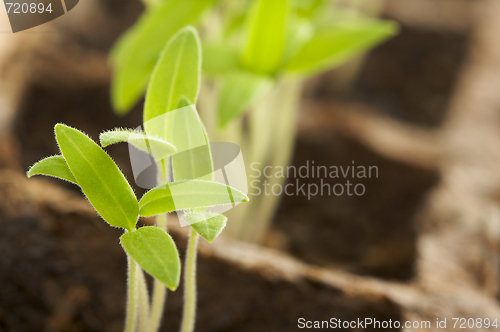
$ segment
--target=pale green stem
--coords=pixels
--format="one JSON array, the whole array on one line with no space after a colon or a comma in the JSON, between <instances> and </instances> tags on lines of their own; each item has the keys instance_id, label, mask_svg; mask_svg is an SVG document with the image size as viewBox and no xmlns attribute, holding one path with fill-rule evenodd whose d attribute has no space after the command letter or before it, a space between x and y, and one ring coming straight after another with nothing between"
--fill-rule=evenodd
<instances>
[{"instance_id":1,"label":"pale green stem","mask_svg":"<svg viewBox=\"0 0 500 332\"><path fill-rule=\"evenodd\" d=\"M289 79L283 79L278 82L274 91L264 100L253 108L250 117L250 163L258 161L257 167L262 173L264 166L271 166L273 170L277 165L286 168L290 161L295 140L297 112L300 95L301 81ZM261 242L268 229L279 202L280 196L272 195L264 195L263 181L268 181L268 190L275 184L282 186L286 179L273 177L260 179L261 195L250 195L250 202L239 208L239 218L233 218L233 236L241 240L255 242ZM280 126L275 126L274 123L280 123Z\"/></svg>"},{"instance_id":2,"label":"pale green stem","mask_svg":"<svg viewBox=\"0 0 500 332\"><path fill-rule=\"evenodd\" d=\"M154 281L153 290L152 300L150 321L149 328L149 332L157 332L160 326L163 314L167 293L165 285L159 280L155 279ZM156 217L158 227L166 231L167 231L167 214L161 214Z\"/></svg>"},{"instance_id":3,"label":"pale green stem","mask_svg":"<svg viewBox=\"0 0 500 332\"><path fill-rule=\"evenodd\" d=\"M196 264L198 233L191 227L185 261L184 287L184 299L183 314L180 332L194 332L196 310Z\"/></svg>"},{"instance_id":4,"label":"pale green stem","mask_svg":"<svg viewBox=\"0 0 500 332\"><path fill-rule=\"evenodd\" d=\"M278 166L285 168L290 164L295 141L298 106L300 99L301 81L288 79L280 82L280 92L276 97L275 104L281 105L274 114L275 121L281 123L280 127L273 131L272 140L273 144L269 150L270 156L269 163L274 171ZM253 242L261 242L268 230L272 219L277 209L280 200L283 195L276 195L272 194L268 196L261 194L258 201L247 211L244 224L245 236L245 240ZM282 189L286 179L274 176L268 179L269 188L273 188L276 183ZM255 224L248 222L252 219L256 220Z\"/></svg>"},{"instance_id":5,"label":"pale green stem","mask_svg":"<svg viewBox=\"0 0 500 332\"><path fill-rule=\"evenodd\" d=\"M157 332L160 327L167 295L167 290L165 286L160 280L154 279L152 300L151 309L151 313L149 327L149 332ZM159 214L156 218L157 227L167 232L168 230L168 214ZM158 180L159 184L166 183L168 178L168 161L166 164L162 159L162 168L158 175Z\"/></svg>"},{"instance_id":6,"label":"pale green stem","mask_svg":"<svg viewBox=\"0 0 500 332\"><path fill-rule=\"evenodd\" d=\"M139 332L148 332L149 321L150 317L149 298L146 280L144 274L143 270L141 268L137 268L139 293Z\"/></svg>"},{"instance_id":7,"label":"pale green stem","mask_svg":"<svg viewBox=\"0 0 500 332\"><path fill-rule=\"evenodd\" d=\"M138 286L137 271L138 267L136 262L127 254L128 262L128 278L127 303L126 314L125 327L124 332L135 332L137 324L138 302Z\"/></svg>"}]
</instances>

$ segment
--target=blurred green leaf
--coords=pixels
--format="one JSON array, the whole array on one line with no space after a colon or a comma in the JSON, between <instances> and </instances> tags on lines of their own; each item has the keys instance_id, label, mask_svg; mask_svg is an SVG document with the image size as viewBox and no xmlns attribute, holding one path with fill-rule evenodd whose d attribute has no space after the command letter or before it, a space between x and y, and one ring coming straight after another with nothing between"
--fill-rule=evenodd
<instances>
[{"instance_id":1,"label":"blurred green leaf","mask_svg":"<svg viewBox=\"0 0 500 332\"><path fill-rule=\"evenodd\" d=\"M114 71L111 92L113 107L118 114L126 114L134 105L144 93L151 73L160 54L168 40L180 29L187 25L196 23L203 11L211 4L214 0L168 0L147 9L136 24L123 35L113 48L110 58L114 66Z\"/></svg>"},{"instance_id":2,"label":"blurred green leaf","mask_svg":"<svg viewBox=\"0 0 500 332\"><path fill-rule=\"evenodd\" d=\"M153 136L137 131L130 129L118 129L107 131L100 134L100 143L102 147L106 147L110 145L122 142L127 142L133 145L139 149L150 154L152 156L157 160L165 159L177 151L174 146L168 142L158 137Z\"/></svg>"},{"instance_id":3,"label":"blurred green leaf","mask_svg":"<svg viewBox=\"0 0 500 332\"><path fill-rule=\"evenodd\" d=\"M306 76L337 66L359 54L363 53L377 44L396 34L398 27L396 23L390 21L358 19L350 22L344 22L341 24L324 27L318 30L307 44L284 65L284 70L290 73Z\"/></svg>"},{"instance_id":4,"label":"blurred green leaf","mask_svg":"<svg viewBox=\"0 0 500 332\"><path fill-rule=\"evenodd\" d=\"M162 118L153 119L177 108L180 98L184 96L195 103L198 95L201 72L201 48L199 38L196 30L192 27L186 27L181 30L170 40L157 63L153 72L147 91L144 112L144 124L146 133L158 136L167 140L167 124L162 122Z\"/></svg>"},{"instance_id":5,"label":"blurred green leaf","mask_svg":"<svg viewBox=\"0 0 500 332\"><path fill-rule=\"evenodd\" d=\"M230 204L238 202L248 202L248 197L238 190L229 186L215 182L200 180L187 180L185 181L177 181L162 185L152 189L144 194L139 203L141 216L148 217L178 210L193 209L218 205Z\"/></svg>"},{"instance_id":6,"label":"blurred green leaf","mask_svg":"<svg viewBox=\"0 0 500 332\"><path fill-rule=\"evenodd\" d=\"M296 8L298 16L301 17L305 18L309 18L315 15L318 10L323 9L324 5L330 4L330 2L326 0L296 0Z\"/></svg>"},{"instance_id":7,"label":"blurred green leaf","mask_svg":"<svg viewBox=\"0 0 500 332\"><path fill-rule=\"evenodd\" d=\"M273 75L277 72L281 65L284 52L286 36L290 10L287 0L255 0L252 4L246 28L246 42L241 60L241 64L245 69L258 74L269 75Z\"/></svg>"},{"instance_id":8,"label":"blurred green leaf","mask_svg":"<svg viewBox=\"0 0 500 332\"><path fill-rule=\"evenodd\" d=\"M315 28L314 24L308 19L298 17L294 17L290 21L289 27L289 31L285 51L283 56L284 64L301 49L311 39L314 34Z\"/></svg>"},{"instance_id":9,"label":"blurred green leaf","mask_svg":"<svg viewBox=\"0 0 500 332\"><path fill-rule=\"evenodd\" d=\"M186 220L194 230L208 242L211 243L218 237L225 227L227 223L227 219L224 215L212 212L187 212L181 217Z\"/></svg>"},{"instance_id":10,"label":"blurred green leaf","mask_svg":"<svg viewBox=\"0 0 500 332\"><path fill-rule=\"evenodd\" d=\"M170 235L158 227L150 226L145 226L136 230L123 234L120 239L120 243L126 252L148 273L163 283L173 291L178 287L180 279L180 261L177 249Z\"/></svg>"},{"instance_id":11,"label":"blurred green leaf","mask_svg":"<svg viewBox=\"0 0 500 332\"><path fill-rule=\"evenodd\" d=\"M209 75L219 75L224 74L228 72L237 68L238 64L238 55L236 51L227 45L221 44L203 43L203 57L202 66L203 72Z\"/></svg>"},{"instance_id":12,"label":"blurred green leaf","mask_svg":"<svg viewBox=\"0 0 500 332\"><path fill-rule=\"evenodd\" d=\"M102 217L107 222L112 226L124 228L128 230L134 230L137 221L139 209L137 199L132 189L122 173L110 157L95 143L91 139L81 132L75 129L62 124L57 124L55 127L56 138L60 149L72 173L86 196L92 205Z\"/></svg>"},{"instance_id":13,"label":"blurred green leaf","mask_svg":"<svg viewBox=\"0 0 500 332\"><path fill-rule=\"evenodd\" d=\"M32 165L27 173L28 178L35 175L44 175L58 178L72 183L78 185L78 184L66 161L62 155L55 155L43 159Z\"/></svg>"},{"instance_id":14,"label":"blurred green leaf","mask_svg":"<svg viewBox=\"0 0 500 332\"><path fill-rule=\"evenodd\" d=\"M232 72L226 76L219 95L218 114L218 124L220 129L224 129L229 123L238 117L249 107L251 103L261 97L272 89L273 81L270 77L256 74L240 70L242 71Z\"/></svg>"}]
</instances>

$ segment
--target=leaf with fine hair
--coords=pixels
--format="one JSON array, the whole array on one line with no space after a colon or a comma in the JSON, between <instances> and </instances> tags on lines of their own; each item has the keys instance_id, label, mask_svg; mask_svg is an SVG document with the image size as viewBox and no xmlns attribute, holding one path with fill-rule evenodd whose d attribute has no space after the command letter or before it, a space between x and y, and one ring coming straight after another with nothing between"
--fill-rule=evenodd
<instances>
[{"instance_id":1,"label":"leaf with fine hair","mask_svg":"<svg viewBox=\"0 0 500 332\"><path fill-rule=\"evenodd\" d=\"M107 131L100 134L100 143L102 147L106 147L110 145L122 142L127 142L133 145L139 149L150 154L152 156L157 160L165 159L177 151L174 146L168 142L160 138L130 129L122 129L118 128L113 130Z\"/></svg>"},{"instance_id":2,"label":"leaf with fine hair","mask_svg":"<svg viewBox=\"0 0 500 332\"><path fill-rule=\"evenodd\" d=\"M78 185L77 181L68 166L65 159L62 155L56 155L54 156L47 157L39 161L32 166L27 173L28 178L35 175L44 175L58 178L72 183Z\"/></svg>"},{"instance_id":3,"label":"leaf with fine hair","mask_svg":"<svg viewBox=\"0 0 500 332\"><path fill-rule=\"evenodd\" d=\"M180 98L184 96L195 103L198 95L201 72L201 48L198 35L196 31L193 27L187 27L182 29L171 38L164 50L154 69L147 91L144 112L144 124L146 133L161 137L167 140L166 125L155 123L153 119L173 110L177 108Z\"/></svg>"},{"instance_id":4,"label":"leaf with fine hair","mask_svg":"<svg viewBox=\"0 0 500 332\"><path fill-rule=\"evenodd\" d=\"M269 75L274 75L281 67L290 15L289 0L254 0L250 10L248 22L246 28L246 41L242 55L241 64L243 68L258 74Z\"/></svg>"},{"instance_id":5,"label":"leaf with fine hair","mask_svg":"<svg viewBox=\"0 0 500 332\"><path fill-rule=\"evenodd\" d=\"M219 205L231 204L238 202L248 202L248 197L238 190L229 186L215 182L200 180L187 180L185 181L177 181L173 182L153 188L144 194L139 203L140 208L139 212L141 216L148 217L177 210L194 209Z\"/></svg>"},{"instance_id":6,"label":"leaf with fine hair","mask_svg":"<svg viewBox=\"0 0 500 332\"><path fill-rule=\"evenodd\" d=\"M313 75L323 70L337 66L357 55L384 41L388 38L396 34L398 27L396 23L390 21L378 20L356 19L347 22L343 22L318 29L310 40L293 56L292 56L283 68L286 72L303 76Z\"/></svg>"},{"instance_id":7,"label":"leaf with fine hair","mask_svg":"<svg viewBox=\"0 0 500 332\"><path fill-rule=\"evenodd\" d=\"M229 123L241 115L250 105L254 101L260 98L272 88L273 81L270 77L256 74L246 71L237 71L227 75L224 80L219 96L218 113L218 124L220 129L224 129Z\"/></svg>"},{"instance_id":8,"label":"leaf with fine hair","mask_svg":"<svg viewBox=\"0 0 500 332\"><path fill-rule=\"evenodd\" d=\"M138 218L138 204L137 199L132 189L122 173L112 159L93 141L83 133L75 129L62 124L56 124L55 129L56 139L60 149L72 173L86 196L92 205L105 221L112 226L126 229L130 231L134 229Z\"/></svg>"},{"instance_id":9,"label":"leaf with fine hair","mask_svg":"<svg viewBox=\"0 0 500 332\"><path fill-rule=\"evenodd\" d=\"M177 249L170 235L158 227L150 226L145 226L136 230L123 234L120 238L120 242L125 251L148 273L163 283L173 291L178 287L180 278L180 261Z\"/></svg>"},{"instance_id":10,"label":"leaf with fine hair","mask_svg":"<svg viewBox=\"0 0 500 332\"><path fill-rule=\"evenodd\" d=\"M208 242L211 243L218 237L225 227L227 223L227 219L224 215L212 212L188 212L184 214L183 213L182 218L187 221L194 230Z\"/></svg>"},{"instance_id":11,"label":"leaf with fine hair","mask_svg":"<svg viewBox=\"0 0 500 332\"><path fill-rule=\"evenodd\" d=\"M178 30L187 25L196 23L203 12L214 0L168 0L145 10L137 23L123 35L115 45L111 53L110 59L114 66L114 71L111 90L111 99L116 113L123 115L128 112L144 93L148 80L162 50L167 42Z\"/></svg>"}]
</instances>

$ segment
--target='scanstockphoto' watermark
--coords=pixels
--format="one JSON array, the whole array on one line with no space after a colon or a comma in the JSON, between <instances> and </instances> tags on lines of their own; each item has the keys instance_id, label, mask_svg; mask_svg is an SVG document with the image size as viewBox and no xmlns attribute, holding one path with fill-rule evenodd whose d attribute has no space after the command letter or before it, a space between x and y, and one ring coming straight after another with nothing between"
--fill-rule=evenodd
<instances>
[{"instance_id":1,"label":"'scanstockphoto' watermark","mask_svg":"<svg viewBox=\"0 0 500 332\"><path fill-rule=\"evenodd\" d=\"M306 164L298 167L294 166L289 166L285 167L279 166L274 167L270 166L261 167L261 163L257 162L251 163L250 186L253 190L249 195L271 195L306 196L309 200L314 196L340 196L344 195L353 196L363 196L366 192L365 184L361 183L362 179L374 178L378 178L379 172L377 166L371 166L357 165L352 160L352 165L346 166L335 166L315 165L315 161L307 161ZM307 183L303 181L306 179L319 179L319 183ZM286 179L283 184L272 179Z\"/></svg>"},{"instance_id":2,"label":"'scanstockphoto' watermark","mask_svg":"<svg viewBox=\"0 0 500 332\"><path fill-rule=\"evenodd\" d=\"M385 320L379 320L375 318L365 317L367 318L358 318L354 320L343 320L336 318L331 318L328 320L307 320L304 318L298 318L297 325L299 329L387 329L399 329L403 328L410 329L445 329L449 328L458 329L488 329L492 328L499 329L498 318L453 318L449 319L445 318L436 318L435 321L427 320L400 321L391 319Z\"/></svg>"},{"instance_id":3,"label":"'scanstockphoto' watermark","mask_svg":"<svg viewBox=\"0 0 500 332\"><path fill-rule=\"evenodd\" d=\"M246 195L248 191L246 171L242 153L238 145L228 142L209 142L207 136L199 118L195 105L189 105L158 116L144 123L144 130L150 135L151 139L144 139L143 136L131 134L128 138L130 159L135 182L140 188L165 190L172 198L178 218L182 227L206 219L200 218L190 222L183 218L185 211L184 207L189 205L190 196L186 194L189 183L193 179L220 183L229 186L222 201L233 203L207 207L204 211L220 214L237 206L240 202L231 190L236 189ZM155 144L154 137L166 137L184 134L186 124L194 124L189 131L189 139L175 146L176 150L173 154L161 144ZM187 179L182 177L183 171L176 175L176 170L180 171L179 167L173 167L178 164L183 166L187 165L196 174L190 173L194 177ZM163 181L159 181L158 174L164 174ZM137 133L143 132L142 126L136 128ZM168 178L177 181L166 184ZM210 219L210 213L203 216Z\"/></svg>"}]
</instances>

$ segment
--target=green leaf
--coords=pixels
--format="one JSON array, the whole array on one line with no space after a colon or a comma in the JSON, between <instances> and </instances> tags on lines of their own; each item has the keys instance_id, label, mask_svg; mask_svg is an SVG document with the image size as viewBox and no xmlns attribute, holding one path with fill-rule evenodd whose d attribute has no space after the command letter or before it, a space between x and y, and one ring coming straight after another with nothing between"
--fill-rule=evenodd
<instances>
[{"instance_id":1,"label":"green leaf","mask_svg":"<svg viewBox=\"0 0 500 332\"><path fill-rule=\"evenodd\" d=\"M366 51L390 37L396 34L398 25L391 21L375 20L357 19L350 22L344 22L341 24L325 27L318 30L311 39L298 53L294 55L284 67L285 70L291 73L303 75L311 75L339 65L357 55Z\"/></svg>"},{"instance_id":2,"label":"green leaf","mask_svg":"<svg viewBox=\"0 0 500 332\"><path fill-rule=\"evenodd\" d=\"M281 65L285 46L287 27L290 13L288 0L255 0L250 11L248 23L246 27L246 43L244 51L242 55L241 64L244 68L258 74L269 75L273 75L277 72Z\"/></svg>"},{"instance_id":3,"label":"green leaf","mask_svg":"<svg viewBox=\"0 0 500 332\"><path fill-rule=\"evenodd\" d=\"M250 105L254 101L261 97L271 89L273 82L273 80L267 76L259 75L244 71L237 71L226 76L219 95L218 116L218 120L219 128L222 129L232 121L243 113Z\"/></svg>"},{"instance_id":4,"label":"green leaf","mask_svg":"<svg viewBox=\"0 0 500 332\"><path fill-rule=\"evenodd\" d=\"M145 134L145 133L129 129L122 129L118 128L113 130L104 132L100 134L100 143L102 147L106 147L110 145L122 142L127 142L133 145L139 149L150 154L152 156L157 160L165 159L177 151L174 146L161 138Z\"/></svg>"},{"instance_id":5,"label":"green leaf","mask_svg":"<svg viewBox=\"0 0 500 332\"><path fill-rule=\"evenodd\" d=\"M234 203L239 202L248 202L248 197L238 190L229 186L215 182L200 180L188 180L186 181L177 181L156 187L144 194L139 203L141 216L147 217L178 210L193 209Z\"/></svg>"},{"instance_id":6,"label":"green leaf","mask_svg":"<svg viewBox=\"0 0 500 332\"><path fill-rule=\"evenodd\" d=\"M192 27L186 27L179 31L169 42L157 63L152 75L147 92L144 113L144 124L146 133L151 134L167 139L166 132L167 124L157 123L152 122L161 122L161 118L157 121L150 121L154 118L176 109L179 101L181 97L186 97L195 103L198 95L201 72L201 48L199 38L196 30Z\"/></svg>"},{"instance_id":7,"label":"green leaf","mask_svg":"<svg viewBox=\"0 0 500 332\"><path fill-rule=\"evenodd\" d=\"M111 92L113 107L118 114L126 114L144 93L150 76L156 62L167 41L180 29L187 25L196 23L203 11L211 4L214 0L169 0L147 9L136 24L124 34L116 44L111 52L110 59L114 65L114 71Z\"/></svg>"},{"instance_id":8,"label":"green leaf","mask_svg":"<svg viewBox=\"0 0 500 332\"><path fill-rule=\"evenodd\" d=\"M211 75L221 75L236 69L238 66L238 53L233 49L227 45L223 44L203 43L203 55L202 68L204 73Z\"/></svg>"},{"instance_id":9,"label":"green leaf","mask_svg":"<svg viewBox=\"0 0 500 332\"><path fill-rule=\"evenodd\" d=\"M176 110L171 121L170 134L172 143L177 147L177 153L172 156L172 167L174 179L179 180L195 179L212 180L213 166L209 142L205 130L194 105L182 106L190 103L189 99L183 98L182 97L177 107L182 107Z\"/></svg>"},{"instance_id":10,"label":"green leaf","mask_svg":"<svg viewBox=\"0 0 500 332\"><path fill-rule=\"evenodd\" d=\"M169 234L157 227L153 226L145 226L136 230L123 234L120 238L120 242L125 251L148 273L163 283L173 291L178 287L180 278L180 261L177 249L172 239Z\"/></svg>"},{"instance_id":11,"label":"green leaf","mask_svg":"<svg viewBox=\"0 0 500 332\"><path fill-rule=\"evenodd\" d=\"M308 19L298 17L294 17L290 22L289 27L289 31L285 50L283 58L284 62L285 63L301 49L308 42L309 42L314 33L315 27L313 23Z\"/></svg>"},{"instance_id":12,"label":"green leaf","mask_svg":"<svg viewBox=\"0 0 500 332\"><path fill-rule=\"evenodd\" d=\"M124 228L128 230L134 229L138 218L138 206L137 199L132 189L122 173L110 157L95 143L91 139L81 132L75 129L62 124L57 124L55 127L56 138L60 149L72 173L86 196L92 205L106 222L112 226Z\"/></svg>"},{"instance_id":13,"label":"green leaf","mask_svg":"<svg viewBox=\"0 0 500 332\"><path fill-rule=\"evenodd\" d=\"M296 3L296 10L299 17L308 18L314 16L317 11L321 9L326 9L322 7L324 7L329 4L329 2L324 0L298 0Z\"/></svg>"},{"instance_id":14,"label":"green leaf","mask_svg":"<svg viewBox=\"0 0 500 332\"><path fill-rule=\"evenodd\" d=\"M210 212L187 212L181 217L186 220L194 230L208 242L211 243L218 237L225 227L227 223L227 219L224 215L216 213Z\"/></svg>"},{"instance_id":15,"label":"green leaf","mask_svg":"<svg viewBox=\"0 0 500 332\"><path fill-rule=\"evenodd\" d=\"M66 161L62 155L55 155L43 159L32 165L27 173L28 178L35 175L43 175L55 177L72 183L78 185L77 181L69 168Z\"/></svg>"}]
</instances>

